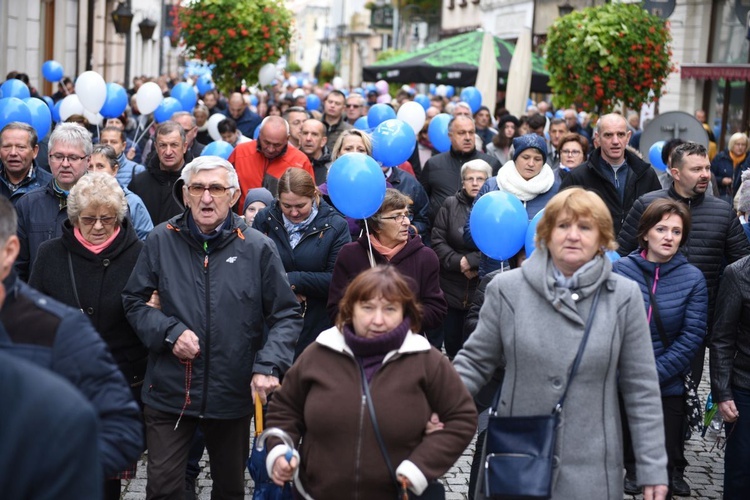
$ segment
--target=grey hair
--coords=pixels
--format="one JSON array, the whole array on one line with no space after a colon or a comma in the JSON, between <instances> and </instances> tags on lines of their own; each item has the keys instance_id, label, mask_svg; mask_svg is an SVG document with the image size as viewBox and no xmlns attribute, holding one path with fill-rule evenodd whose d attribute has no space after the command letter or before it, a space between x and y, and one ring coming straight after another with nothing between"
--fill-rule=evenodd
<instances>
[{"instance_id":1,"label":"grey hair","mask_svg":"<svg viewBox=\"0 0 750 500\"><path fill-rule=\"evenodd\" d=\"M82 126L76 123L60 123L54 130L50 136L48 143L48 147L49 151L53 151L58 142L83 149L85 157L91 154L93 146L90 133Z\"/></svg>"},{"instance_id":2,"label":"grey hair","mask_svg":"<svg viewBox=\"0 0 750 500\"><path fill-rule=\"evenodd\" d=\"M179 123L170 120L161 123L157 127L154 136L154 142L157 142L159 136L164 136L170 134L174 132L178 132L181 138L181 142L184 144L187 140L185 130Z\"/></svg>"},{"instance_id":3,"label":"grey hair","mask_svg":"<svg viewBox=\"0 0 750 500\"><path fill-rule=\"evenodd\" d=\"M173 122L177 118L183 117L184 116L190 118L193 128L197 125L195 117L190 112L184 111L179 111L172 114L171 119Z\"/></svg>"},{"instance_id":4,"label":"grey hair","mask_svg":"<svg viewBox=\"0 0 750 500\"><path fill-rule=\"evenodd\" d=\"M109 163L111 168L114 169L120 168L119 167L118 157L115 151L111 146L103 144L98 144L93 147L92 154L99 154L105 157Z\"/></svg>"},{"instance_id":5,"label":"grey hair","mask_svg":"<svg viewBox=\"0 0 750 500\"><path fill-rule=\"evenodd\" d=\"M233 190L239 189L239 183L237 174L235 169L229 161L217 156L201 156L188 163L183 169L180 178L184 183L185 186L188 186L194 175L201 171L213 170L221 168L225 169L228 173L228 182Z\"/></svg>"},{"instance_id":6,"label":"grey hair","mask_svg":"<svg viewBox=\"0 0 750 500\"><path fill-rule=\"evenodd\" d=\"M194 115L196 111L200 111L205 113L207 116L209 113L208 107L204 105L206 104L198 103L194 108L193 113Z\"/></svg>"},{"instance_id":7,"label":"grey hair","mask_svg":"<svg viewBox=\"0 0 750 500\"><path fill-rule=\"evenodd\" d=\"M485 173L488 179L492 176L492 167L485 160L479 159L474 159L463 164L460 171L462 180L467 170L472 170L481 172Z\"/></svg>"},{"instance_id":8,"label":"grey hair","mask_svg":"<svg viewBox=\"0 0 750 500\"><path fill-rule=\"evenodd\" d=\"M15 208L8 198L4 196L0 196L0 243L5 243L9 238L17 233L17 214Z\"/></svg>"},{"instance_id":9,"label":"grey hair","mask_svg":"<svg viewBox=\"0 0 750 500\"><path fill-rule=\"evenodd\" d=\"M118 223L122 223L128 211L128 204L123 190L113 175L97 172L91 172L80 179L71 190L67 200L67 210L68 218L73 225L78 227L79 217L84 209L94 206L102 206L115 210Z\"/></svg>"},{"instance_id":10,"label":"grey hair","mask_svg":"<svg viewBox=\"0 0 750 500\"><path fill-rule=\"evenodd\" d=\"M0 137L7 130L19 130L27 132L29 135L29 142L32 149L36 147L38 143L38 137L36 131L32 126L22 122L10 122L4 126L0 132Z\"/></svg>"}]
</instances>

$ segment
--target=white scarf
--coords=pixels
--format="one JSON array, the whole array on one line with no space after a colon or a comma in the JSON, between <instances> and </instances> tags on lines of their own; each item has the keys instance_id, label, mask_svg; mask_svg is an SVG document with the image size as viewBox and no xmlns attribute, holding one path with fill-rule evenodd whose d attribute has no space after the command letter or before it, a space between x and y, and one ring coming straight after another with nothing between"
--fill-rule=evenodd
<instances>
[{"instance_id":1,"label":"white scarf","mask_svg":"<svg viewBox=\"0 0 750 500\"><path fill-rule=\"evenodd\" d=\"M514 195L524 202L534 199L539 195L547 192L554 185L555 179L555 175L551 167L545 163L542 168L539 174L528 180L524 179L519 173L513 160L505 163L498 173L496 177L499 188L504 191Z\"/></svg>"}]
</instances>

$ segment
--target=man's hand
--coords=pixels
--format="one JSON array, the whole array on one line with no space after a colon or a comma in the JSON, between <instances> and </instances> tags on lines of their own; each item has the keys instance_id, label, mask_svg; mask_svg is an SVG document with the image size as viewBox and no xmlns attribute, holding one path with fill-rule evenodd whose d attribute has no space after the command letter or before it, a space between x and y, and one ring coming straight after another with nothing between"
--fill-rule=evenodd
<instances>
[{"instance_id":1,"label":"man's hand","mask_svg":"<svg viewBox=\"0 0 750 500\"><path fill-rule=\"evenodd\" d=\"M156 309L161 310L161 306L159 294L157 290L154 290L149 300L146 304L148 306Z\"/></svg>"},{"instance_id":2,"label":"man's hand","mask_svg":"<svg viewBox=\"0 0 750 500\"><path fill-rule=\"evenodd\" d=\"M471 270L471 265L470 265L466 256L463 256L460 260L460 271L464 274L465 274Z\"/></svg>"},{"instance_id":3,"label":"man's hand","mask_svg":"<svg viewBox=\"0 0 750 500\"><path fill-rule=\"evenodd\" d=\"M126 153L126 158L130 160L132 160L134 159L136 155L136 151L135 147L131 147Z\"/></svg>"},{"instance_id":4,"label":"man's hand","mask_svg":"<svg viewBox=\"0 0 750 500\"><path fill-rule=\"evenodd\" d=\"M251 389L253 400L255 400L256 393L260 398L263 405L267 404L267 396L276 389L280 385L279 380L277 377L270 375L265 375L256 373L253 376L251 383Z\"/></svg>"},{"instance_id":5,"label":"man's hand","mask_svg":"<svg viewBox=\"0 0 750 500\"><path fill-rule=\"evenodd\" d=\"M198 338L194 332L188 329L183 332L178 338L174 345L172 351L174 355L181 359L192 360L200 354L200 347Z\"/></svg>"},{"instance_id":6,"label":"man's hand","mask_svg":"<svg viewBox=\"0 0 750 500\"><path fill-rule=\"evenodd\" d=\"M719 403L719 411L724 421L730 423L735 422L739 416L739 413L733 400L727 400Z\"/></svg>"}]
</instances>

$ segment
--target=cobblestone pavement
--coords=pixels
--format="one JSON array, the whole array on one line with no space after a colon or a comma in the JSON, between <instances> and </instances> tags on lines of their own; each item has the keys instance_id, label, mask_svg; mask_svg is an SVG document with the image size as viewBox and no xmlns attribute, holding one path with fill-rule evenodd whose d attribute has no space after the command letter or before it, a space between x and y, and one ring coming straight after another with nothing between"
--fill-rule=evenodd
<instances>
[{"instance_id":1,"label":"cobblestone pavement","mask_svg":"<svg viewBox=\"0 0 750 500\"><path fill-rule=\"evenodd\" d=\"M715 449L711 451L713 440L709 440L708 435L705 439L698 436L691 437L686 446L686 456L690 465L686 470L685 477L692 490L692 498L707 499L721 499L723 479L723 454ZM446 500L462 500L467 498L470 468L475 444L473 440L453 467L443 476L442 481L446 486ZM122 500L146 500L146 465L145 458L139 463L136 478L127 482L123 489ZM211 482L208 464L208 455L204 454L201 473L196 484L196 499L209 500L211 495ZM704 404L709 391L708 355L706 355L704 374L698 391ZM252 499L253 482L246 471L246 499ZM625 496L627 500L642 498L639 496Z\"/></svg>"}]
</instances>

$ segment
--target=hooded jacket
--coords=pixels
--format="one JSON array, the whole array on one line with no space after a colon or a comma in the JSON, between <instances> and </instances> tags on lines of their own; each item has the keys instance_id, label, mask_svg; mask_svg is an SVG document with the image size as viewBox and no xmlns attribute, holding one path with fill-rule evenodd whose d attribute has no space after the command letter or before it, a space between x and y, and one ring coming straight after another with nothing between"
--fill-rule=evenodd
<instances>
[{"instance_id":1,"label":"hooded jacket","mask_svg":"<svg viewBox=\"0 0 750 500\"><path fill-rule=\"evenodd\" d=\"M699 269L689 263L684 255L677 253L669 262L658 264L647 260L637 251L613 263L613 271L636 282L640 287L646 309L650 307L649 287L655 287L654 295L656 300L658 313L669 345L665 346L662 342L653 308L651 314L650 329L662 397L682 395L684 391L682 376L689 372L691 362L696 352L702 344L705 335L708 298L705 280ZM649 278L647 284L644 274Z\"/></svg>"},{"instance_id":2,"label":"hooded jacket","mask_svg":"<svg viewBox=\"0 0 750 500\"><path fill-rule=\"evenodd\" d=\"M376 264L394 266L406 279L423 309L423 319L422 326L424 330L429 330L440 325L447 312L447 305L439 280L439 262L435 252L423 244L420 237L414 236L408 240L406 246L389 261L373 248L373 256ZM361 272L370 268L369 253L369 244L367 235L363 235L356 241L345 245L339 253L332 275L328 303L328 314L334 323L338 313L338 305L349 283Z\"/></svg>"},{"instance_id":3,"label":"hooded jacket","mask_svg":"<svg viewBox=\"0 0 750 500\"><path fill-rule=\"evenodd\" d=\"M154 227L181 213L184 209L173 197L173 186L181 177L182 167L177 171L161 170L158 155L154 155L148 163L146 171L136 175L127 188L142 199L151 217ZM194 159L189 150L184 156L184 162L183 167Z\"/></svg>"},{"instance_id":4,"label":"hooded jacket","mask_svg":"<svg viewBox=\"0 0 750 500\"><path fill-rule=\"evenodd\" d=\"M279 377L291 366L294 346L302 326L298 303L285 276L285 271L275 246L270 239L250 227L238 216L232 214L228 225L206 248L189 232L188 211L155 228L148 239L123 292L123 303L128 320L150 353L142 396L143 403L161 411L178 415L186 400L185 380L187 367L172 352L172 345L185 330L191 329L199 339L200 353L192 362L190 401L184 411L189 416L222 419L234 419L248 415L253 408L250 386L254 372ZM146 304L155 289L160 293L161 309L152 308ZM264 337L264 327L268 328L267 338Z\"/></svg>"}]
</instances>

